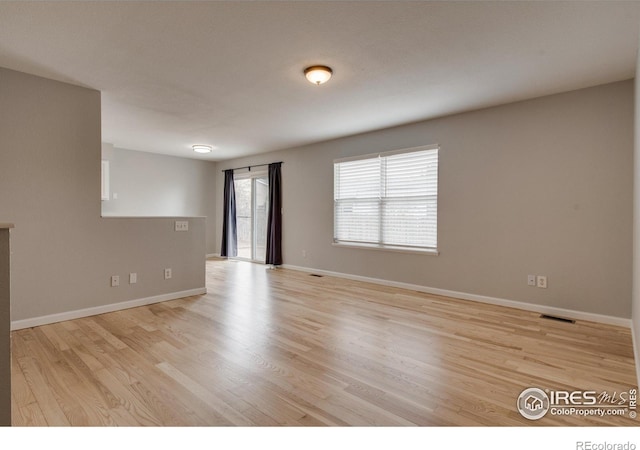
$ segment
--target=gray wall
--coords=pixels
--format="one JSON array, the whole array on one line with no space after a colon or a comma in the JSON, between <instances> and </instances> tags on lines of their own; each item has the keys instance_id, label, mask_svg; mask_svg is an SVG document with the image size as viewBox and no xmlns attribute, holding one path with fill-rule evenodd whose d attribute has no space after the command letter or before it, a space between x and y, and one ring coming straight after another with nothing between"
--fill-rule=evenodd
<instances>
[{"instance_id":1,"label":"gray wall","mask_svg":"<svg viewBox=\"0 0 640 450\"><path fill-rule=\"evenodd\" d=\"M638 380L638 384L640 387L640 81L638 77L640 74L640 50L639 50L636 73L635 86L635 137L634 160L634 191L633 224L633 284L632 307L632 322L635 350L636 369Z\"/></svg>"},{"instance_id":2,"label":"gray wall","mask_svg":"<svg viewBox=\"0 0 640 450\"><path fill-rule=\"evenodd\" d=\"M0 68L0 215L3 221L12 222L16 225L12 233L12 321L106 305L163 294L205 287L205 219L190 219L190 232L176 233L172 218L152 219L101 219L100 183L101 137L100 92ZM109 283L111 275L121 275L121 286L113 289ZM127 283L129 271L138 272L138 283L132 286ZM173 268L173 279L164 280L163 270L166 266Z\"/></svg>"},{"instance_id":3,"label":"gray wall","mask_svg":"<svg viewBox=\"0 0 640 450\"><path fill-rule=\"evenodd\" d=\"M462 292L619 317L630 318L631 276L633 143L633 81L615 83L373 132L299 148L219 163L218 169L283 160L283 263ZM332 247L333 209L333 158L440 143L439 196L439 256ZM547 275L547 290L527 286L527 274ZM220 176L216 186L217 214L221 218L223 185ZM216 242L220 242L220 226L216 227Z\"/></svg>"},{"instance_id":4,"label":"gray wall","mask_svg":"<svg viewBox=\"0 0 640 450\"><path fill-rule=\"evenodd\" d=\"M102 215L106 217L151 217L174 216L207 217L207 253L214 253L215 211L214 183L215 179L215 163L206 161L168 156L117 148L109 144L102 144L102 159L110 161L110 199L102 202Z\"/></svg>"},{"instance_id":5,"label":"gray wall","mask_svg":"<svg viewBox=\"0 0 640 450\"><path fill-rule=\"evenodd\" d=\"M4 228L0 223L0 426L6 426L11 425L11 340L10 331L11 327L10 308L10 229Z\"/></svg>"}]
</instances>

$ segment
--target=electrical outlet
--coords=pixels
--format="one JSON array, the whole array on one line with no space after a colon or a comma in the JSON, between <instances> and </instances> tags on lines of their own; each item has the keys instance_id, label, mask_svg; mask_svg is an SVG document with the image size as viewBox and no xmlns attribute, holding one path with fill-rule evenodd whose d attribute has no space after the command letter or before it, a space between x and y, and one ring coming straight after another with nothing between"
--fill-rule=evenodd
<instances>
[{"instance_id":1,"label":"electrical outlet","mask_svg":"<svg viewBox=\"0 0 640 450\"><path fill-rule=\"evenodd\" d=\"M189 229L189 222L187 221L175 221L175 231L188 231Z\"/></svg>"},{"instance_id":2,"label":"electrical outlet","mask_svg":"<svg viewBox=\"0 0 640 450\"><path fill-rule=\"evenodd\" d=\"M547 287L547 277L545 276L537 276L537 282L536 286L539 288L543 288L546 289Z\"/></svg>"},{"instance_id":3,"label":"electrical outlet","mask_svg":"<svg viewBox=\"0 0 640 450\"><path fill-rule=\"evenodd\" d=\"M164 271L164 278L167 279L171 279L172 277L172 269L170 268L165 268Z\"/></svg>"},{"instance_id":4,"label":"electrical outlet","mask_svg":"<svg viewBox=\"0 0 640 450\"><path fill-rule=\"evenodd\" d=\"M118 287L120 284L120 280L118 275L115 275L111 277L111 287Z\"/></svg>"},{"instance_id":5,"label":"electrical outlet","mask_svg":"<svg viewBox=\"0 0 640 450\"><path fill-rule=\"evenodd\" d=\"M137 282L137 273L130 273L129 278L129 283L132 284L136 284Z\"/></svg>"},{"instance_id":6,"label":"electrical outlet","mask_svg":"<svg viewBox=\"0 0 640 450\"><path fill-rule=\"evenodd\" d=\"M303 258L306 258L307 256L307 252L306 250L302 250L302 254Z\"/></svg>"},{"instance_id":7,"label":"electrical outlet","mask_svg":"<svg viewBox=\"0 0 640 450\"><path fill-rule=\"evenodd\" d=\"M527 280L527 285L530 286L536 286L536 276L534 275L528 275Z\"/></svg>"}]
</instances>

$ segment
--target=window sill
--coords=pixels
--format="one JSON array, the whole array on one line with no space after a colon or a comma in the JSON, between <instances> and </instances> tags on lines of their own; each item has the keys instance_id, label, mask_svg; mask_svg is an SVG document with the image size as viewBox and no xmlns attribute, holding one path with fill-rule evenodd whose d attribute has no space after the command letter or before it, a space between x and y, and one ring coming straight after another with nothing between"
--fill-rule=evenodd
<instances>
[{"instance_id":1,"label":"window sill","mask_svg":"<svg viewBox=\"0 0 640 450\"><path fill-rule=\"evenodd\" d=\"M423 254L423 255L438 256L440 252L436 249L414 249L402 247L386 246L377 245L369 244L345 243L339 243L333 242L332 246L338 247L349 248L353 248L371 250L385 251L402 253Z\"/></svg>"}]
</instances>

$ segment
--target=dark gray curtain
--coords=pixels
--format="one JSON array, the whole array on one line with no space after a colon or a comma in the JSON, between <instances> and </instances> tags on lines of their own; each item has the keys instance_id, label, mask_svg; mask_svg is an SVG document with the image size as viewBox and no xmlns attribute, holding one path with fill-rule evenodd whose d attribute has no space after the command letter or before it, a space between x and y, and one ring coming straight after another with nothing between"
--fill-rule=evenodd
<instances>
[{"instance_id":1,"label":"dark gray curtain","mask_svg":"<svg viewBox=\"0 0 640 450\"><path fill-rule=\"evenodd\" d=\"M223 223L222 233L221 256L226 257L233 257L237 256L237 238L236 215L236 207L233 169L225 170L224 195L224 200Z\"/></svg>"},{"instance_id":2,"label":"dark gray curtain","mask_svg":"<svg viewBox=\"0 0 640 450\"><path fill-rule=\"evenodd\" d=\"M273 163L269 165L269 204L267 236L265 264L282 265L282 252L281 248L282 228L282 219L281 180L281 163Z\"/></svg>"}]
</instances>

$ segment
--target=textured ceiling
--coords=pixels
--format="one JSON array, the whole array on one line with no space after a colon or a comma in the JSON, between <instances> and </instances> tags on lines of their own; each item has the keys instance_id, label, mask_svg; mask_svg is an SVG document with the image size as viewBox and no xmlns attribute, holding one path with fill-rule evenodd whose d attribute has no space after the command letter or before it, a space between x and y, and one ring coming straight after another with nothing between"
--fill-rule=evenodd
<instances>
[{"instance_id":1,"label":"textured ceiling","mask_svg":"<svg viewBox=\"0 0 640 450\"><path fill-rule=\"evenodd\" d=\"M103 140L123 148L216 160L280 149L454 113L634 77L640 18L640 2L424 2L310 1L278 2L237 1L185 2L90 2L0 2L0 66L93 88L102 91ZM323 64L333 67L334 77L324 86L312 86L301 74L306 65ZM194 143L206 143L219 147L211 155L200 157L189 149Z\"/></svg>"}]
</instances>

